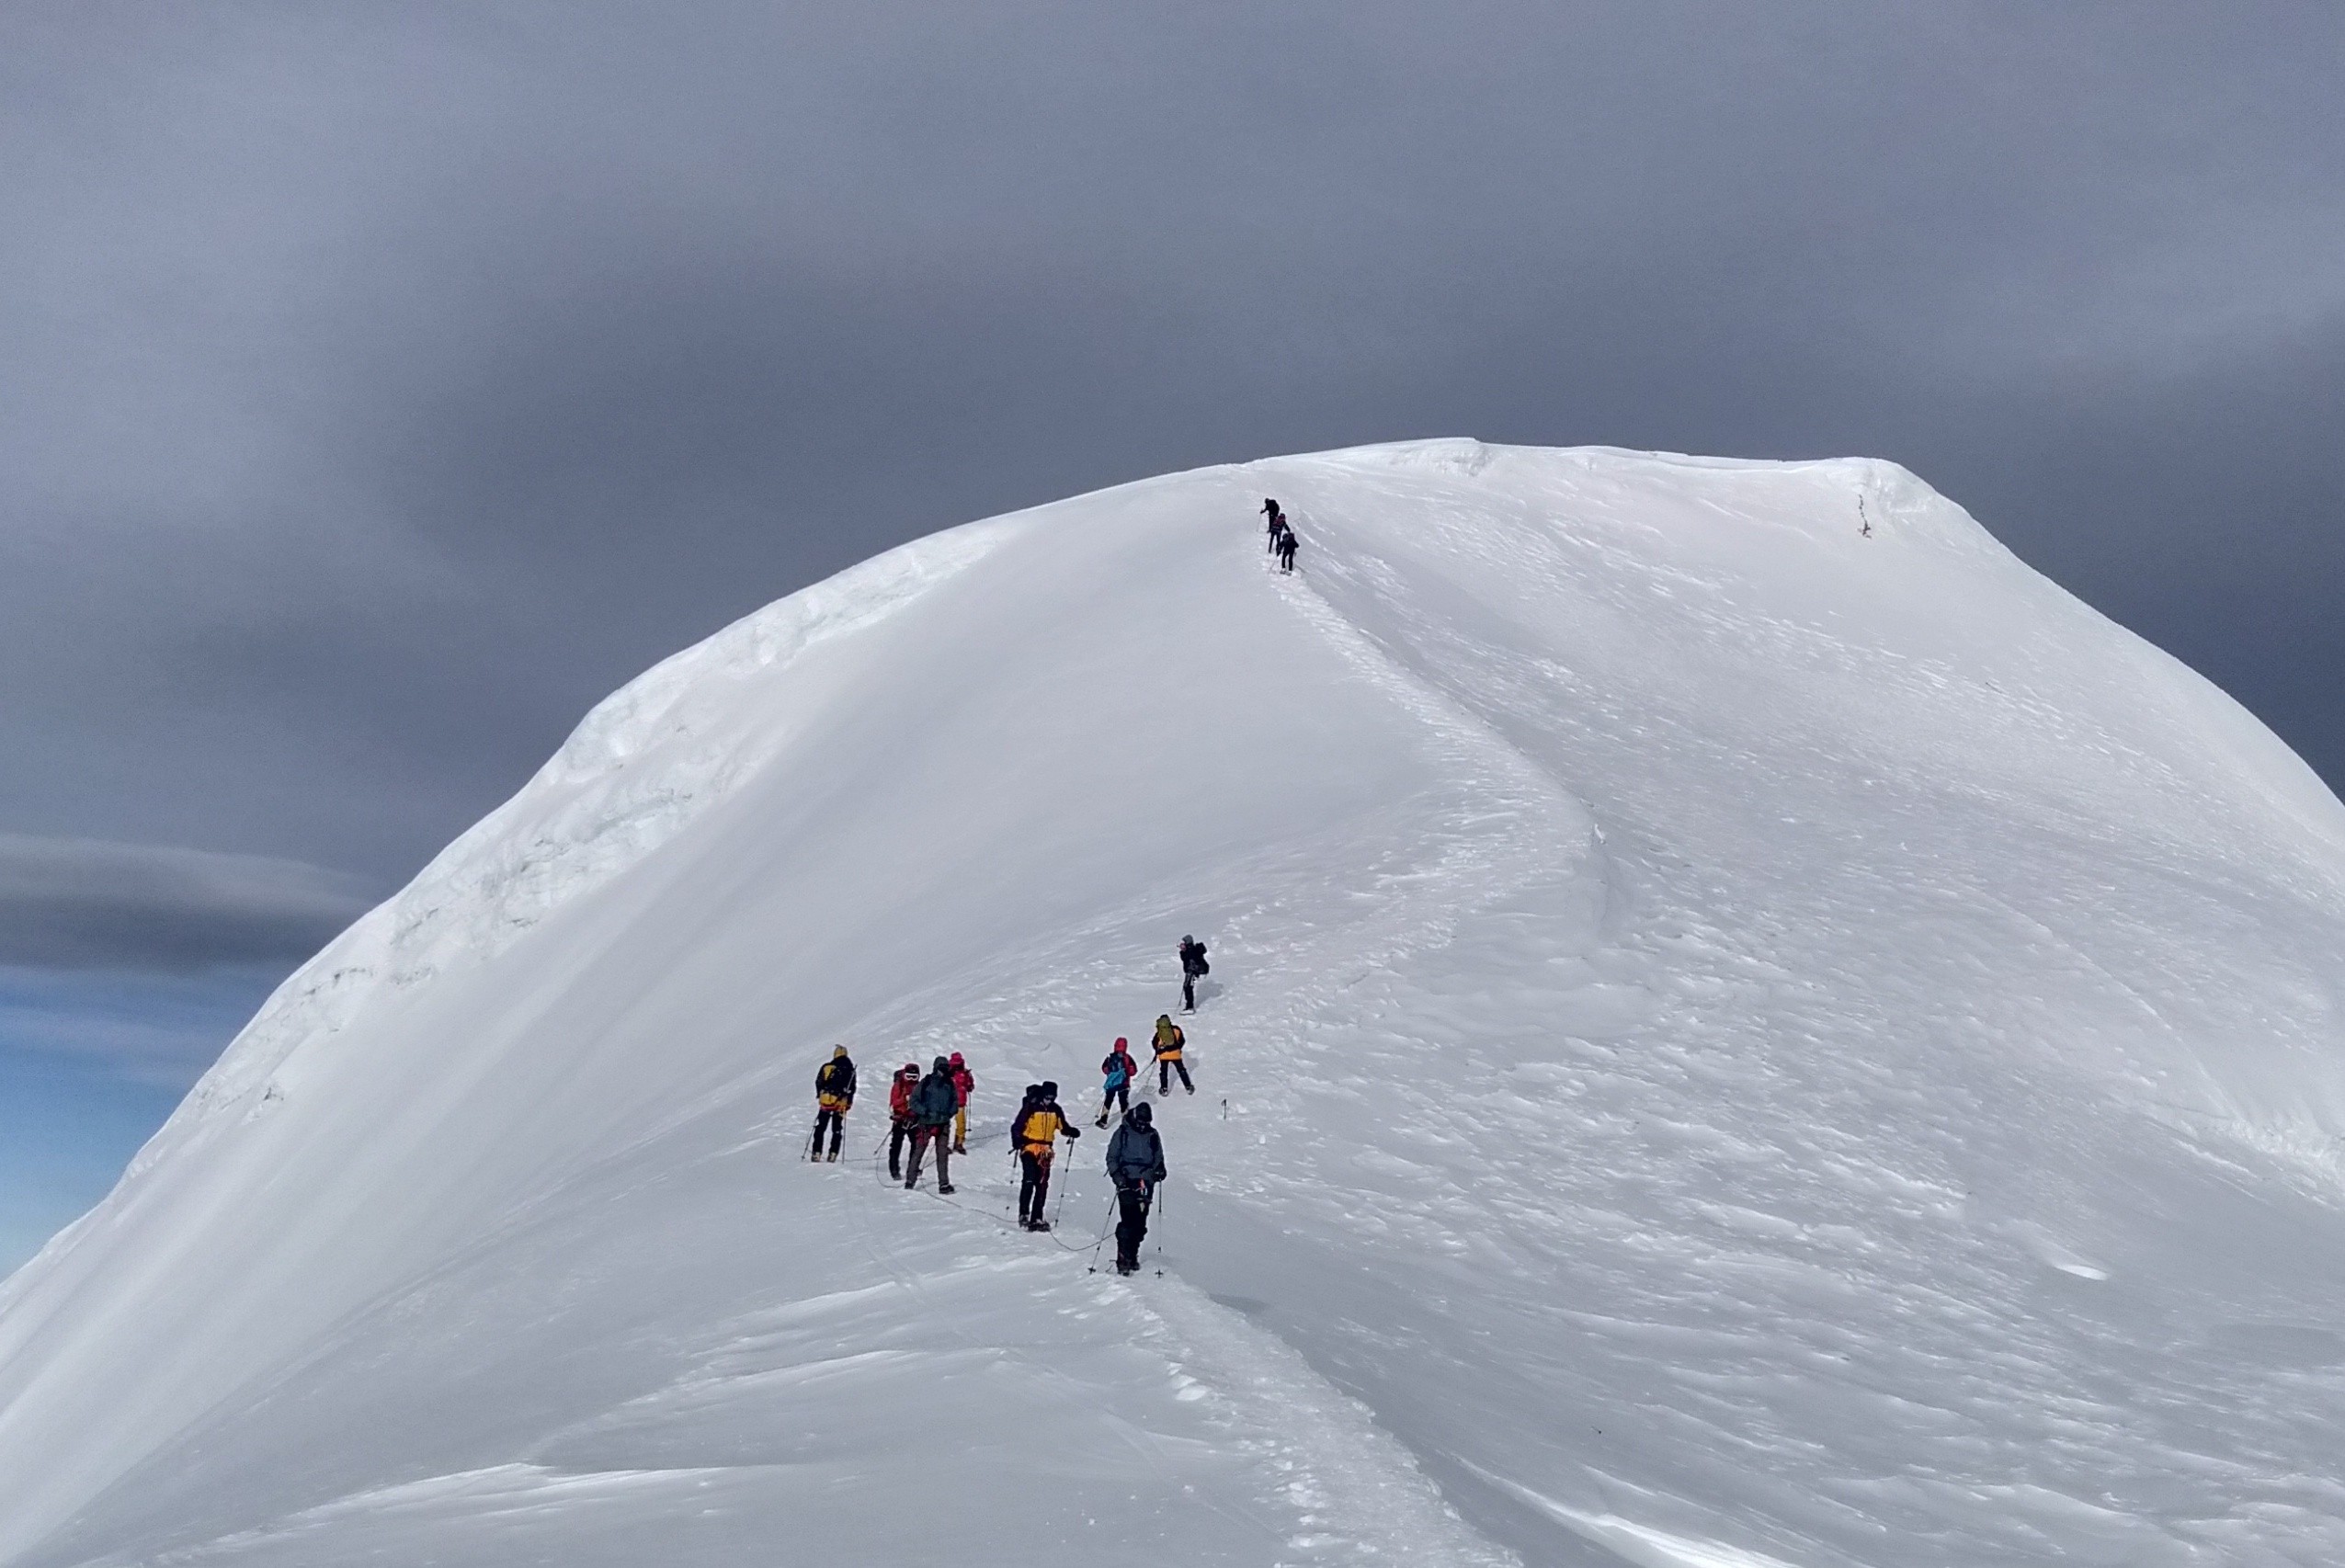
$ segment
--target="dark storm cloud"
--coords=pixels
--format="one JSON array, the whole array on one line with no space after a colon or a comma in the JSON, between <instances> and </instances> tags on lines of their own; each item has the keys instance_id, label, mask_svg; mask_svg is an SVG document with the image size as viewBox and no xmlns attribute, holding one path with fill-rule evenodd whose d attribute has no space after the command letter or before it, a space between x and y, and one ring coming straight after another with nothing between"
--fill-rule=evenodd
<instances>
[{"instance_id":1,"label":"dark storm cloud","mask_svg":"<svg viewBox=\"0 0 2345 1568\"><path fill-rule=\"evenodd\" d=\"M297 961L315 951L372 903L351 878L297 862L189 850L0 834L0 967L176 972Z\"/></svg>"},{"instance_id":2,"label":"dark storm cloud","mask_svg":"<svg viewBox=\"0 0 2345 1568\"><path fill-rule=\"evenodd\" d=\"M2345 567L2332 413L2345 389L2345 147L2335 99L2345 14L2327 6L621 6L17 8L0 30L0 826L294 858L393 881L523 778L589 703L654 659L763 601L917 532L1076 490L1205 461L1429 433L1792 455L1863 451L1905 460L2078 592L2214 672L2331 773L2345 777L2326 583Z\"/></svg>"}]
</instances>

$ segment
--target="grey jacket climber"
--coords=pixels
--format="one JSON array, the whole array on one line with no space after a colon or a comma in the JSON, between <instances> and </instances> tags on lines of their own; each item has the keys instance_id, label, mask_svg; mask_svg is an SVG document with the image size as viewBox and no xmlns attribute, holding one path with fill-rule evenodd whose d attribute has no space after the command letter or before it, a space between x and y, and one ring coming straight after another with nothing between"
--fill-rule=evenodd
<instances>
[{"instance_id":1,"label":"grey jacket climber","mask_svg":"<svg viewBox=\"0 0 2345 1568\"><path fill-rule=\"evenodd\" d=\"M923 1078L912 1096L911 1103L912 1119L922 1126L940 1127L951 1122L960 1104L960 1096L946 1060L938 1057L929 1074Z\"/></svg>"},{"instance_id":2,"label":"grey jacket climber","mask_svg":"<svg viewBox=\"0 0 2345 1568\"><path fill-rule=\"evenodd\" d=\"M1167 1174L1160 1134L1153 1128L1151 1107L1144 1101L1127 1112L1110 1139L1106 1153L1106 1169L1118 1187L1140 1187L1151 1188L1164 1180Z\"/></svg>"}]
</instances>

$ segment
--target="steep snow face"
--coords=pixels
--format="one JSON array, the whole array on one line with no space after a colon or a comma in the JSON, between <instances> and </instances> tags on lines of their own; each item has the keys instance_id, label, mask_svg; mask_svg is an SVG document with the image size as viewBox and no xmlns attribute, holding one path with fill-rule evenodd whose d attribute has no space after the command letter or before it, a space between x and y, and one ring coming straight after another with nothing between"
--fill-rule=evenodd
<instances>
[{"instance_id":1,"label":"steep snow face","mask_svg":"<svg viewBox=\"0 0 2345 1568\"><path fill-rule=\"evenodd\" d=\"M1879 462L1766 464L1433 442L1275 460L1153 481L936 536L790 598L655 670L602 706L532 784L286 984L104 1203L0 1289L0 1563L1019 1562L1867 1564L2345 1562L2335 1437L2345 1412L2345 1091L2336 992L2345 933L2345 812L2292 754L2214 688L2041 580L1910 474ZM1091 1106L1099 1056L1178 1000L1171 947L1188 930L1213 948L1188 1053L1200 1090L1159 1102L1173 1177L1141 1276L1088 1271L1107 1202L1094 1130L1062 1160L1059 1231L1015 1231L1005 1132L1019 1084L1048 1076ZM957 1048L981 1080L953 1200L890 1186L879 1151L888 1071ZM804 1164L812 1074L837 1040L855 1048L865 1083L843 1164ZM1304 540L1297 576L1269 569L1257 507L1281 499Z\"/></svg>"}]
</instances>

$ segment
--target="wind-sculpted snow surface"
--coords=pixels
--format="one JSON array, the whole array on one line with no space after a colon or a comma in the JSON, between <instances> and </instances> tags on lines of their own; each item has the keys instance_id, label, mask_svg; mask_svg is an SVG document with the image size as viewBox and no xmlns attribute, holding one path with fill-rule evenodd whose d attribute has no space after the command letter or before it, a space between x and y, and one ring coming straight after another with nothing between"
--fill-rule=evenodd
<instances>
[{"instance_id":1,"label":"wind-sculpted snow surface","mask_svg":"<svg viewBox=\"0 0 2345 1568\"><path fill-rule=\"evenodd\" d=\"M657 665L598 706L522 792L458 839L397 897L359 923L285 983L191 1096L193 1118L248 1100L299 1044L336 1033L384 984L404 989L428 980L459 956L490 957L558 903L585 893L640 860L751 774L788 738L753 688L781 675L809 644L874 622L986 551L1003 529L978 523L912 543L775 604Z\"/></svg>"},{"instance_id":2,"label":"wind-sculpted snow surface","mask_svg":"<svg viewBox=\"0 0 2345 1568\"><path fill-rule=\"evenodd\" d=\"M1910 474L1878 462L1769 464L1431 441L1201 471L937 536L791 598L658 668L600 708L538 778L286 986L103 1205L0 1290L0 1563L1017 1562L1639 1564L1653 1568L2345 1562L2345 1171L2336 955L2345 948L2345 811L2286 749L2214 688L2040 579ZM1137 1278L1088 1271L1107 1209L1095 1129L1064 1164L1058 1232L1015 1231L1005 1125L1019 1083L1052 1076L1080 1104L1106 1044L1168 1006L1184 930L1213 945L1190 1053L1201 1090L1159 1107L1174 1179ZM875 1152L888 1072L957 1048L981 1077L956 1199L890 1187ZM865 1085L846 1164L803 1164L812 1073L836 1040L856 1049ZM1304 540L1297 576L1269 570L1256 511L1273 494Z\"/></svg>"}]
</instances>

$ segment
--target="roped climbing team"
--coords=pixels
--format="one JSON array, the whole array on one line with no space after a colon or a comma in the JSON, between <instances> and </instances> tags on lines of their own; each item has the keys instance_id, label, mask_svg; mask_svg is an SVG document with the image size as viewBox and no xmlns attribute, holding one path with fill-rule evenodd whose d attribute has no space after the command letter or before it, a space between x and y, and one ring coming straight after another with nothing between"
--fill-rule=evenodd
<instances>
[{"instance_id":1,"label":"roped climbing team","mask_svg":"<svg viewBox=\"0 0 2345 1568\"><path fill-rule=\"evenodd\" d=\"M890 1078L889 1176L916 1188L929 1148L935 1149L938 1194L951 1196L949 1154L966 1153L968 1103L975 1080L962 1052L935 1057L928 1074L908 1062ZM1106 1128L1113 1109L1123 1115L1107 1147L1105 1165L1117 1196L1117 1270L1133 1273L1158 1188L1167 1176L1162 1142L1147 1100L1133 1104L1130 1091L1140 1072L1126 1038L1119 1037L1101 1065L1104 1096L1095 1125ZM1058 1139L1081 1137L1058 1103L1056 1082L1029 1085L1010 1126L1010 1147L1020 1166L1019 1219L1021 1228L1041 1233L1052 1229L1045 1214ZM806 1158L835 1163L843 1148L845 1120L856 1096L856 1068L845 1045L837 1045L815 1075L817 1115ZM1176 1072L1188 1093L1196 1092L1184 1060L1185 1033L1167 1014L1158 1017L1152 1040L1160 1096L1167 1095ZM1195 1011L1194 983L1207 971L1204 944L1184 935L1178 949L1183 978L1183 1012ZM902 1160L907 1142L912 1152L908 1169Z\"/></svg>"},{"instance_id":2,"label":"roped climbing team","mask_svg":"<svg viewBox=\"0 0 2345 1568\"><path fill-rule=\"evenodd\" d=\"M966 1154L968 1104L976 1081L961 1052L937 1057L927 1074L908 1062L890 1078L889 1177L915 1188L929 1149L935 1150L938 1193L951 1196L949 1154ZM1130 1092L1140 1073L1125 1038L1119 1037L1101 1065L1103 1091L1096 1125L1105 1129L1114 1110L1123 1117L1109 1142L1105 1164L1117 1195L1118 1271L1133 1272L1155 1197L1167 1174L1162 1143L1147 1100L1133 1105ZM1010 1149L1020 1165L1019 1222L1029 1231L1049 1231L1045 1211L1058 1138L1080 1137L1059 1105L1055 1082L1029 1085L1010 1128ZM835 1163L843 1146L845 1119L856 1095L856 1068L842 1044L816 1074L817 1115L806 1157ZM1176 1074L1189 1095L1196 1091L1184 1058L1185 1033L1167 1013L1157 1017L1151 1039L1159 1097L1167 1096ZM1292 574L1299 542L1278 501L1264 499L1266 550L1283 574ZM1185 934L1178 944L1183 1014L1196 1012L1198 982L1210 974L1206 945ZM912 1153L908 1171L902 1161L907 1142Z\"/></svg>"}]
</instances>

